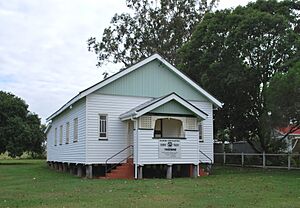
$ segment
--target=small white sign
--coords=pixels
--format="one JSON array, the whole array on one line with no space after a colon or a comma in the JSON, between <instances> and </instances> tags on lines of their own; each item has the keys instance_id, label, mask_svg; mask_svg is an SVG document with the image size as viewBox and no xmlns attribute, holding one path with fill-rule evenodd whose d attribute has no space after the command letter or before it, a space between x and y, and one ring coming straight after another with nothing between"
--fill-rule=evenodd
<instances>
[{"instance_id":1,"label":"small white sign","mask_svg":"<svg viewBox=\"0 0 300 208\"><path fill-rule=\"evenodd\" d=\"M176 139L160 139L159 142L159 158L166 159L172 159L181 158L181 149L180 140Z\"/></svg>"}]
</instances>

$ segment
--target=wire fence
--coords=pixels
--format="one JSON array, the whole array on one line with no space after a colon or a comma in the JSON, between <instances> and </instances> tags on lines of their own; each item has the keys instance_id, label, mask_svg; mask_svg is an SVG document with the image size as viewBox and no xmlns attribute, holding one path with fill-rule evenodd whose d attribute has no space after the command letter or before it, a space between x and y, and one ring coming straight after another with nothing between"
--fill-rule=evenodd
<instances>
[{"instance_id":1,"label":"wire fence","mask_svg":"<svg viewBox=\"0 0 300 208\"><path fill-rule=\"evenodd\" d=\"M273 168L279 168L291 170L292 169L299 169L300 171L300 154L293 154L285 153L279 154L257 153L227 153L223 152L225 153L215 153L214 156L214 162L218 164L250 167Z\"/></svg>"}]
</instances>

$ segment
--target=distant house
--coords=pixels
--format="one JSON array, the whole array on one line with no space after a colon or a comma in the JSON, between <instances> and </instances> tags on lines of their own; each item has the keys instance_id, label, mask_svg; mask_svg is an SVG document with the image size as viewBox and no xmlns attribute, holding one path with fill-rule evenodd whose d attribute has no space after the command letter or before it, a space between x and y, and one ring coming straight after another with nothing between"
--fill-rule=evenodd
<instances>
[{"instance_id":1,"label":"distant house","mask_svg":"<svg viewBox=\"0 0 300 208\"><path fill-rule=\"evenodd\" d=\"M284 152L299 153L300 153L300 128L290 133L292 127L288 125L288 127L281 128L277 128L272 130L272 137L279 140L283 138L287 133L289 135L283 140L285 141L287 145L286 149L283 149ZM235 153L256 153L256 150L246 141L238 141L231 143L227 142L223 143L218 141L215 141L214 146L214 152L217 153L222 153L225 151L227 151Z\"/></svg>"},{"instance_id":2,"label":"distant house","mask_svg":"<svg viewBox=\"0 0 300 208\"><path fill-rule=\"evenodd\" d=\"M288 135L285 140L286 141L288 145L287 150L288 152L299 153L300 153L300 128L299 128ZM277 128L276 131L278 139L283 137L290 132L292 127L290 126L282 128Z\"/></svg>"},{"instance_id":3,"label":"distant house","mask_svg":"<svg viewBox=\"0 0 300 208\"><path fill-rule=\"evenodd\" d=\"M191 175L195 177L201 173L200 164L213 164L213 110L222 107L222 103L215 98L160 56L155 54L136 64L111 76L83 91L69 101L47 119L49 126L47 130L47 160L49 165L57 169L91 177L122 178L140 178L144 176L166 175L169 179L173 176L184 176Z\"/></svg>"}]
</instances>

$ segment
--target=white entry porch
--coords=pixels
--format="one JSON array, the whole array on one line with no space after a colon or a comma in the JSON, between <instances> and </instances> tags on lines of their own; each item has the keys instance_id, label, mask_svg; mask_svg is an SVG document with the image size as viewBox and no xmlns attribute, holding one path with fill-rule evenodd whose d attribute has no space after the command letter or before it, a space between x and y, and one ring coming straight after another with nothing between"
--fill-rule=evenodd
<instances>
[{"instance_id":1,"label":"white entry porch","mask_svg":"<svg viewBox=\"0 0 300 208\"><path fill-rule=\"evenodd\" d=\"M143 104L126 113L120 117L123 121L128 123L128 144L133 144L133 162L135 166L135 179L142 173L141 169L146 165L166 165L172 169L172 165L191 165L194 167L194 171L198 176L199 154L201 154L199 140L199 125L206 117L205 113L191 104L176 95L171 94L157 101L157 100ZM183 112L173 108L173 112L168 111L168 109L164 108L165 112L160 111L158 114L155 109L160 108L171 101L175 101L177 106L178 105L185 108ZM172 99L167 98L172 95ZM132 125L132 134L130 131Z\"/></svg>"}]
</instances>

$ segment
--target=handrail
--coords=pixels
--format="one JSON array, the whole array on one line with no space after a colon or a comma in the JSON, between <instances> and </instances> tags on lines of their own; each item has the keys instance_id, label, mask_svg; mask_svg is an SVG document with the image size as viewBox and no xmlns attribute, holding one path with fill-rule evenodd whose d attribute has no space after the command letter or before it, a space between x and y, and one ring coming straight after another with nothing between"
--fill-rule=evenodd
<instances>
[{"instance_id":1,"label":"handrail","mask_svg":"<svg viewBox=\"0 0 300 208\"><path fill-rule=\"evenodd\" d=\"M199 149L199 152L203 155L210 160L210 164L214 163L213 162L212 159Z\"/></svg>"},{"instance_id":2,"label":"handrail","mask_svg":"<svg viewBox=\"0 0 300 208\"><path fill-rule=\"evenodd\" d=\"M105 161L105 175L111 170L115 167L122 163L124 161L131 157L134 154L132 153L128 156L122 160L120 161L116 164L115 164L108 169L107 168L108 161L115 157L126 150L133 147L133 145L130 145L126 147L110 157Z\"/></svg>"}]
</instances>

